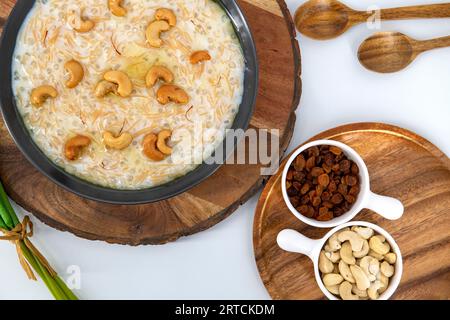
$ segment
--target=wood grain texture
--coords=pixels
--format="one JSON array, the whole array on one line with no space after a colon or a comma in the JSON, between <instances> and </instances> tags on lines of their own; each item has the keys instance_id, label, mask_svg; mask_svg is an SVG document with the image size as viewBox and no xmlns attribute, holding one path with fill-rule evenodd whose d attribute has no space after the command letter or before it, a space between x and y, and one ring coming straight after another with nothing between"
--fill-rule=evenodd
<instances>
[{"instance_id":1,"label":"wood grain texture","mask_svg":"<svg viewBox=\"0 0 450 320\"><path fill-rule=\"evenodd\" d=\"M371 187L374 192L401 199L405 207L405 212L401 220L389 221L368 210L363 210L354 220L368 221L381 226L391 234L399 245L404 261L403 277L397 290L391 299L450 299L450 159L427 140L409 131L389 125L373 123L362 123L343 126L321 133L310 140L333 139L349 144L360 154L367 164L371 180ZM281 189L281 174L284 164L268 182L257 205L254 223L254 243L255 257L261 277L271 296L275 299L325 299L315 280L312 262L304 255L285 252L276 245L276 236L283 229L292 228L312 238L321 238L330 229L321 229L307 226L290 213L282 198Z\"/></svg>"},{"instance_id":2,"label":"wood grain texture","mask_svg":"<svg viewBox=\"0 0 450 320\"><path fill-rule=\"evenodd\" d=\"M421 41L416 40L400 32L378 32L371 36L362 43L358 51L358 58L363 66L370 70L377 72L384 73L396 72L401 70L408 66L419 54L432 49L450 47L450 36Z\"/></svg>"},{"instance_id":3,"label":"wood grain texture","mask_svg":"<svg viewBox=\"0 0 450 320\"><path fill-rule=\"evenodd\" d=\"M334 38L342 34L350 28L356 25L364 22L371 18L375 17L373 12L360 11L352 9L341 2L337 0L309 0L299 7L295 15L295 23L299 31L309 37L320 40L325 40ZM450 3L444 4L434 4L404 7L381 9L377 12L377 18L384 20L396 20L426 18L446 18L450 17Z\"/></svg>"},{"instance_id":4,"label":"wood grain texture","mask_svg":"<svg viewBox=\"0 0 450 320\"><path fill-rule=\"evenodd\" d=\"M28 163L16 147L2 122L0 129L0 176L9 195L19 204L47 224L60 230L71 232L84 238L128 245L151 244L162 244L206 229L221 221L233 212L260 188L267 178L260 175L260 165L224 165L212 176L196 187L183 194L168 200L146 205L126 206L104 204L84 199L62 189L46 178ZM300 53L295 37L295 30L286 5L282 0L262 0L254 1L238 1L245 14L255 39L260 67L260 81L255 113L251 121L251 128L261 128L278 129L280 136L280 150L284 153L291 138L295 121L295 110L298 105L301 93L300 66ZM6 18L15 1L9 0L0 3L0 17Z\"/></svg>"}]
</instances>

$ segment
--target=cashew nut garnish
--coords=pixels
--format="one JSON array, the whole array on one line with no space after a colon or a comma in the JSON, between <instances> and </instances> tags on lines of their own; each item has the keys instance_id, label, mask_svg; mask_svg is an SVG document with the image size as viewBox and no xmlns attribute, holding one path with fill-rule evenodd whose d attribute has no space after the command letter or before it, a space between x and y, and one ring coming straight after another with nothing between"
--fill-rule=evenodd
<instances>
[{"instance_id":1,"label":"cashew nut garnish","mask_svg":"<svg viewBox=\"0 0 450 320\"><path fill-rule=\"evenodd\" d=\"M341 243L338 239L338 234L335 233L329 238L328 243L325 247L325 251L330 252L334 252L339 250L340 248L341 250Z\"/></svg>"},{"instance_id":2,"label":"cashew nut garnish","mask_svg":"<svg viewBox=\"0 0 450 320\"><path fill-rule=\"evenodd\" d=\"M389 252L391 253L389 253L384 256L384 260L388 262L390 264L395 264L397 257L395 253Z\"/></svg>"},{"instance_id":3,"label":"cashew nut garnish","mask_svg":"<svg viewBox=\"0 0 450 320\"><path fill-rule=\"evenodd\" d=\"M332 273L334 269L334 266L332 262L326 257L325 253L326 252L322 250L319 256L319 269L322 273L326 274L328 273Z\"/></svg>"},{"instance_id":4,"label":"cashew nut garnish","mask_svg":"<svg viewBox=\"0 0 450 320\"><path fill-rule=\"evenodd\" d=\"M340 253L341 259L346 263L350 265L354 265L356 262L356 260L354 256L353 257L353 253L350 242L347 241L342 244L340 251Z\"/></svg>"},{"instance_id":5,"label":"cashew nut garnish","mask_svg":"<svg viewBox=\"0 0 450 320\"><path fill-rule=\"evenodd\" d=\"M365 272L371 282L376 280L376 275L378 274L380 265L377 259L374 258L370 256L366 256L361 259L359 265L364 272Z\"/></svg>"},{"instance_id":6,"label":"cashew nut garnish","mask_svg":"<svg viewBox=\"0 0 450 320\"><path fill-rule=\"evenodd\" d=\"M108 2L109 8L112 14L116 16L121 17L125 16L127 12L127 10L121 6L122 0L108 0Z\"/></svg>"},{"instance_id":7,"label":"cashew nut garnish","mask_svg":"<svg viewBox=\"0 0 450 320\"><path fill-rule=\"evenodd\" d=\"M189 97L187 93L182 89L175 85L162 85L157 92L157 98L158 102L164 105L170 102L170 101L174 102L178 104L185 104L189 102Z\"/></svg>"},{"instance_id":8,"label":"cashew nut garnish","mask_svg":"<svg viewBox=\"0 0 450 320\"><path fill-rule=\"evenodd\" d=\"M70 78L66 83L66 87L71 89L76 87L82 80L84 76L84 70L82 66L79 62L74 60L69 60L71 61L66 62L64 66L65 70L70 74Z\"/></svg>"},{"instance_id":9,"label":"cashew nut garnish","mask_svg":"<svg viewBox=\"0 0 450 320\"><path fill-rule=\"evenodd\" d=\"M85 147L89 146L91 142L90 138L82 135L78 135L68 140L65 145L65 151L64 153L67 160L72 161L77 160L80 156L82 151Z\"/></svg>"},{"instance_id":10,"label":"cashew nut garnish","mask_svg":"<svg viewBox=\"0 0 450 320\"><path fill-rule=\"evenodd\" d=\"M369 244L367 240L364 240L362 249L360 250L362 251L355 251L353 252L353 256L356 258L361 258L367 255L369 251Z\"/></svg>"},{"instance_id":11,"label":"cashew nut garnish","mask_svg":"<svg viewBox=\"0 0 450 320\"><path fill-rule=\"evenodd\" d=\"M364 227L355 226L354 230L352 227L352 231L354 231L360 236L364 239L367 240L371 237L372 237L374 233L373 229Z\"/></svg>"},{"instance_id":12,"label":"cashew nut garnish","mask_svg":"<svg viewBox=\"0 0 450 320\"><path fill-rule=\"evenodd\" d=\"M95 26L95 22L91 20L87 19L83 19L82 17L72 17L75 19L70 20L69 23L76 32L82 33L86 33L92 30Z\"/></svg>"},{"instance_id":13,"label":"cashew nut garnish","mask_svg":"<svg viewBox=\"0 0 450 320\"><path fill-rule=\"evenodd\" d=\"M385 238L379 235L378 235L370 238L369 243L369 247L375 252L381 255L385 255L386 254L390 251L390 247L388 243L386 241L385 243Z\"/></svg>"},{"instance_id":14,"label":"cashew nut garnish","mask_svg":"<svg viewBox=\"0 0 450 320\"><path fill-rule=\"evenodd\" d=\"M163 20L155 20L148 25L146 32L146 37L148 42L152 47L159 48L163 45L163 41L160 38L160 36L161 32L168 31L170 28L170 24Z\"/></svg>"},{"instance_id":15,"label":"cashew nut garnish","mask_svg":"<svg viewBox=\"0 0 450 320\"><path fill-rule=\"evenodd\" d=\"M177 21L176 15L174 13L171 9L164 8L160 8L156 10L155 15L155 19L158 20L166 21L169 25L170 27L174 27L176 25Z\"/></svg>"},{"instance_id":16,"label":"cashew nut garnish","mask_svg":"<svg viewBox=\"0 0 450 320\"><path fill-rule=\"evenodd\" d=\"M377 281L378 279L381 283L382 285L378 290L380 294L384 292L387 288L389 283L389 278L382 274L381 271L377 274Z\"/></svg>"},{"instance_id":17,"label":"cashew nut garnish","mask_svg":"<svg viewBox=\"0 0 450 320\"><path fill-rule=\"evenodd\" d=\"M362 300L373 299L377 299L389 287L389 278L393 276L395 272L395 267L394 265L397 260L396 254L391 251L391 248L384 236L375 233L373 229L367 227L353 226L350 228L344 228L331 235L319 254L318 266L323 283L326 289L331 293L343 299L358 299ZM370 240L375 245L382 248L383 253L387 247L389 252L381 254L374 251L370 246ZM361 249L358 251L353 250L354 246Z\"/></svg>"},{"instance_id":18,"label":"cashew nut garnish","mask_svg":"<svg viewBox=\"0 0 450 320\"><path fill-rule=\"evenodd\" d=\"M351 283L355 283L355 280L350 270L349 265L348 265L342 260L341 260L338 265L339 271L345 280Z\"/></svg>"},{"instance_id":19,"label":"cashew nut garnish","mask_svg":"<svg viewBox=\"0 0 450 320\"><path fill-rule=\"evenodd\" d=\"M341 259L339 251L333 252L328 252L324 251L325 255L331 262L336 263Z\"/></svg>"},{"instance_id":20,"label":"cashew nut garnish","mask_svg":"<svg viewBox=\"0 0 450 320\"><path fill-rule=\"evenodd\" d=\"M114 83L118 85L117 91L119 95L123 97L127 97L131 95L133 88L132 82L131 81L128 76L128 75L123 72L119 71L109 71L104 74L104 79L107 81Z\"/></svg>"},{"instance_id":21,"label":"cashew nut garnish","mask_svg":"<svg viewBox=\"0 0 450 320\"><path fill-rule=\"evenodd\" d=\"M341 283L339 287L339 294L343 301L344 300L359 300L359 299L358 295L356 295L352 294L352 285L350 282L346 281L345 281Z\"/></svg>"},{"instance_id":22,"label":"cashew nut garnish","mask_svg":"<svg viewBox=\"0 0 450 320\"><path fill-rule=\"evenodd\" d=\"M339 295L339 285L335 285L331 286L326 286L326 289L331 292L331 293L335 295Z\"/></svg>"},{"instance_id":23,"label":"cashew nut garnish","mask_svg":"<svg viewBox=\"0 0 450 320\"><path fill-rule=\"evenodd\" d=\"M55 98L59 95L58 94L57 90L53 87L51 86L45 85L36 88L32 90L30 97L31 104L36 107L40 107L45 103L48 98Z\"/></svg>"},{"instance_id":24,"label":"cashew nut garnish","mask_svg":"<svg viewBox=\"0 0 450 320\"><path fill-rule=\"evenodd\" d=\"M101 80L97 85L95 89L95 96L99 98L101 98L105 96L110 93L118 94L117 89L118 91L118 85L114 83L105 80Z\"/></svg>"},{"instance_id":25,"label":"cashew nut garnish","mask_svg":"<svg viewBox=\"0 0 450 320\"><path fill-rule=\"evenodd\" d=\"M393 266L388 263L388 262L385 261L381 263L380 270L382 274L389 278L393 276L395 270Z\"/></svg>"},{"instance_id":26,"label":"cashew nut garnish","mask_svg":"<svg viewBox=\"0 0 450 320\"><path fill-rule=\"evenodd\" d=\"M174 75L173 74L170 70L165 67L161 66L153 66L148 72L146 76L146 84L149 88L154 86L159 79L160 79L167 83L172 83L174 79Z\"/></svg>"},{"instance_id":27,"label":"cashew nut garnish","mask_svg":"<svg viewBox=\"0 0 450 320\"><path fill-rule=\"evenodd\" d=\"M350 241L351 246L353 251L361 251L363 246L364 241L356 232L350 231L342 231L344 232L340 232L338 236L338 240L341 242Z\"/></svg>"},{"instance_id":28,"label":"cashew nut garnish","mask_svg":"<svg viewBox=\"0 0 450 320\"><path fill-rule=\"evenodd\" d=\"M365 298L368 297L367 291L365 290L359 290L356 285L357 284L353 284L352 287L352 292L357 295L357 296L361 298Z\"/></svg>"},{"instance_id":29,"label":"cashew nut garnish","mask_svg":"<svg viewBox=\"0 0 450 320\"><path fill-rule=\"evenodd\" d=\"M143 153L150 159L154 161L160 161L164 160L166 156L160 151L157 148L156 144L158 139L157 135L156 135L152 133L147 135L146 135L143 140L142 147L143 145Z\"/></svg>"},{"instance_id":30,"label":"cashew nut garnish","mask_svg":"<svg viewBox=\"0 0 450 320\"><path fill-rule=\"evenodd\" d=\"M324 275L323 279L322 279L325 286L331 286L340 284L344 279L343 278L340 274L330 273L325 275Z\"/></svg>"},{"instance_id":31,"label":"cashew nut garnish","mask_svg":"<svg viewBox=\"0 0 450 320\"><path fill-rule=\"evenodd\" d=\"M192 64L196 64L204 61L208 61L211 60L211 57L208 51L204 50L200 50L202 51L196 51L191 54L190 59L190 63Z\"/></svg>"},{"instance_id":32,"label":"cashew nut garnish","mask_svg":"<svg viewBox=\"0 0 450 320\"><path fill-rule=\"evenodd\" d=\"M373 257L379 261L383 260L384 258L384 256L380 254L379 254L374 251L370 249L369 251L369 255Z\"/></svg>"},{"instance_id":33,"label":"cashew nut garnish","mask_svg":"<svg viewBox=\"0 0 450 320\"><path fill-rule=\"evenodd\" d=\"M379 295L379 290L382 286L381 282L379 281L374 281L370 286L367 291L368 295L370 299L374 300L378 299Z\"/></svg>"},{"instance_id":34,"label":"cashew nut garnish","mask_svg":"<svg viewBox=\"0 0 450 320\"><path fill-rule=\"evenodd\" d=\"M369 279L363 270L359 266L355 265L350 265L350 270L356 282L357 288L360 290L365 290L369 288L370 286L370 281Z\"/></svg>"},{"instance_id":35,"label":"cashew nut garnish","mask_svg":"<svg viewBox=\"0 0 450 320\"><path fill-rule=\"evenodd\" d=\"M172 153L172 148L168 146L167 147L166 141L171 137L172 133L170 130L162 130L158 135L157 143L156 145L158 150L164 154L167 155L171 155Z\"/></svg>"},{"instance_id":36,"label":"cashew nut garnish","mask_svg":"<svg viewBox=\"0 0 450 320\"><path fill-rule=\"evenodd\" d=\"M122 150L126 148L131 144L133 140L133 136L130 133L126 132L122 133L118 136L116 136L111 132L106 130L103 134L104 144L110 148L118 150Z\"/></svg>"}]
</instances>

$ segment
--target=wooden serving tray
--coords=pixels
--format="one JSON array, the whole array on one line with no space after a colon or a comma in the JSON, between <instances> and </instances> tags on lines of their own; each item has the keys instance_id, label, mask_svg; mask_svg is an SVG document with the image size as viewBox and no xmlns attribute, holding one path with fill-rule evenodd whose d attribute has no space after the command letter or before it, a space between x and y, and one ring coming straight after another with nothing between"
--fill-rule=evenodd
<instances>
[{"instance_id":1,"label":"wooden serving tray","mask_svg":"<svg viewBox=\"0 0 450 320\"><path fill-rule=\"evenodd\" d=\"M0 177L13 200L47 224L58 229L71 232L81 237L94 240L102 240L113 243L134 245L145 244L162 244L206 229L221 221L233 212L262 186L268 177L260 176L260 165L224 165L212 176L196 187L183 194L165 201L145 205L129 206L111 205L83 199L59 187L37 171L22 155L10 137L2 121L0 121ZM238 2L245 14L255 39L260 67L260 81L255 113L251 121L251 128L278 129L280 136L280 151L285 151L292 135L295 122L295 110L298 105L301 93L300 66L300 54L298 45L295 39L295 29L286 4L281 0L239 0ZM0 5L0 31L16 0L1 0Z\"/></svg>"},{"instance_id":2,"label":"wooden serving tray","mask_svg":"<svg viewBox=\"0 0 450 320\"><path fill-rule=\"evenodd\" d=\"M402 281L392 299L450 299L450 159L427 140L407 130L385 124L373 123L360 123L343 126L321 133L310 140L331 139L346 143L360 153L367 164L371 179L371 187L374 192L398 198L402 201L405 207L405 213L401 219L394 221L385 220L381 216L365 209L353 219L367 221L381 226L391 234L399 245L404 261ZM286 252L279 248L276 242L277 233L286 228L294 229L312 238L321 238L330 229L321 229L307 226L291 214L283 200L281 192L281 174L285 163L268 182L257 205L254 221L253 241L256 260L261 277L270 295L275 299L325 299L315 280L312 262L304 255Z\"/></svg>"}]
</instances>

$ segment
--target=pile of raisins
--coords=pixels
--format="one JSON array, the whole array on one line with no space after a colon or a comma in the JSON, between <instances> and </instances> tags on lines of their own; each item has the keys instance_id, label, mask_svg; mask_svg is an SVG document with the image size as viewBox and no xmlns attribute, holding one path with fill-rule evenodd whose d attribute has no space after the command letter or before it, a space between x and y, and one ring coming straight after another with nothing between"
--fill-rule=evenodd
<instances>
[{"instance_id":1,"label":"pile of raisins","mask_svg":"<svg viewBox=\"0 0 450 320\"><path fill-rule=\"evenodd\" d=\"M291 204L304 216L315 219L319 221L327 221L340 216L349 211L355 202L360 191L359 170L358 165L348 158L340 148L333 146L325 145L310 147L297 156L291 164L287 174L286 188Z\"/></svg>"}]
</instances>

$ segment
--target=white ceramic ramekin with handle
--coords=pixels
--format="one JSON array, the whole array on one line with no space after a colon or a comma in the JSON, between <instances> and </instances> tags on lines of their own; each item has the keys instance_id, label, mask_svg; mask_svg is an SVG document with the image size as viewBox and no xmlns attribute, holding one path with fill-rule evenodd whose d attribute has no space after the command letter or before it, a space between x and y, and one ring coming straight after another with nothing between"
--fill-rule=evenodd
<instances>
[{"instance_id":1,"label":"white ceramic ramekin with handle","mask_svg":"<svg viewBox=\"0 0 450 320\"><path fill-rule=\"evenodd\" d=\"M391 248L397 257L395 265L395 273L390 279L388 287L379 297L378 300L386 300L390 298L397 288L400 282L403 270L402 256L398 245L389 233L380 227L371 223L359 221L355 221L346 223L334 228L326 234L323 238L316 240L308 238L294 230L286 229L280 232L277 237L277 243L283 250L291 252L300 253L306 255L312 260L314 267L315 278L321 290L328 299L333 300L340 300L327 290L324 285L321 278L318 263L320 252L328 240L333 234L346 227L359 226L372 228L375 232L385 237Z\"/></svg>"},{"instance_id":2,"label":"white ceramic ramekin with handle","mask_svg":"<svg viewBox=\"0 0 450 320\"><path fill-rule=\"evenodd\" d=\"M282 176L282 192L284 200L290 211L299 219L309 225L322 228L329 228L337 226L349 221L355 217L358 212L365 208L371 209L386 218L392 220L399 219L403 214L404 208L401 202L397 199L376 194L370 191L370 183L368 170L366 165L358 153L350 147L340 142L332 140L317 140L306 144L295 151L289 158L284 168ZM286 179L289 168L291 164L300 153L312 146L329 145L339 147L349 159L355 162L359 168L360 188L360 192L355 203L349 211L344 214L329 221L319 221L307 217L303 215L294 208L289 199L286 188Z\"/></svg>"}]
</instances>

